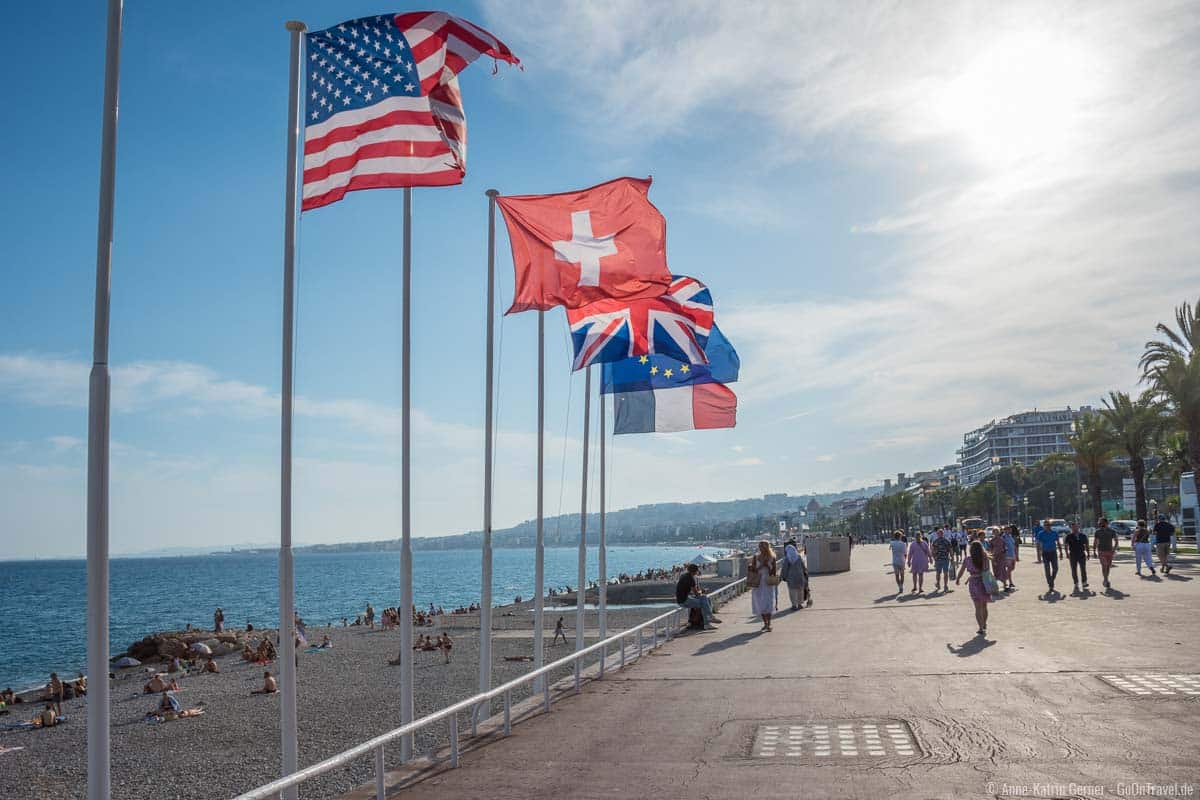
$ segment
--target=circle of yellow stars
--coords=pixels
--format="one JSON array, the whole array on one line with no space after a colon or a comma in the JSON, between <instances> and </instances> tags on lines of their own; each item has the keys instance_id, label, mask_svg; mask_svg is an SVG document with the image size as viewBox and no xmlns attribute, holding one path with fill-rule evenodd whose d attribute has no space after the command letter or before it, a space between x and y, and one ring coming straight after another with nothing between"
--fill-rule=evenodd
<instances>
[{"instance_id":1,"label":"circle of yellow stars","mask_svg":"<svg viewBox=\"0 0 1200 800\"><path fill-rule=\"evenodd\" d=\"M678 369L682 377L690 371L690 365L685 363L680 365ZM671 368L666 368L661 371L665 378L671 378L675 375L675 371ZM643 355L639 357L639 364L646 365L649 361L648 356ZM651 366L649 370L650 375L657 375L660 369L656 366Z\"/></svg>"}]
</instances>

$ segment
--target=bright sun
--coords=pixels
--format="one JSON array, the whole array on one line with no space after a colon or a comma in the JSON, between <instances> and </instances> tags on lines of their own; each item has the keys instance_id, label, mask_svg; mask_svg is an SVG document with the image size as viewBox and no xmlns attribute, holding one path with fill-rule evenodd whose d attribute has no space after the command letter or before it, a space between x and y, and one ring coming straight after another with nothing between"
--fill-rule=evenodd
<instances>
[{"instance_id":1,"label":"bright sun","mask_svg":"<svg viewBox=\"0 0 1200 800\"><path fill-rule=\"evenodd\" d=\"M1083 48L1036 33L1002 39L968 64L960 76L950 82L937 99L935 112L947 128L965 138L973 153L986 162L1000 164L1059 153L1072 146L1083 133L1087 101L1094 96L1097 83L1093 66Z\"/></svg>"}]
</instances>

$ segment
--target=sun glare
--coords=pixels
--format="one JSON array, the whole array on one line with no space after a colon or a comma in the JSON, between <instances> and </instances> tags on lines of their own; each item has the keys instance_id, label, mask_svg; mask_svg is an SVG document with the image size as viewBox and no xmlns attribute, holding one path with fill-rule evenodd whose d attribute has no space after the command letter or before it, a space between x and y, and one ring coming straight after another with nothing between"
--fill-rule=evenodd
<instances>
[{"instance_id":1,"label":"sun glare","mask_svg":"<svg viewBox=\"0 0 1200 800\"><path fill-rule=\"evenodd\" d=\"M1086 104L1096 91L1095 72L1086 52L1076 45L1032 34L1003 39L968 64L960 76L950 82L937 102L935 112L949 130L963 136L974 155L987 162L1000 164L1059 153L1073 146L1083 133Z\"/></svg>"}]
</instances>

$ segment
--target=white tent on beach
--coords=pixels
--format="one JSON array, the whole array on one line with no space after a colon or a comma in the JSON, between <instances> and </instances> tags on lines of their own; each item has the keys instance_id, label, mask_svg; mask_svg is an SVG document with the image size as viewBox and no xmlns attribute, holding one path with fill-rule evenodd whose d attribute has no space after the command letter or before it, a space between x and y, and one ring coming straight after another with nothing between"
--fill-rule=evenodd
<instances>
[{"instance_id":1,"label":"white tent on beach","mask_svg":"<svg viewBox=\"0 0 1200 800\"><path fill-rule=\"evenodd\" d=\"M717 559L714 558L703 553L699 553L691 559L690 559L688 563L700 566L704 566L717 563Z\"/></svg>"}]
</instances>

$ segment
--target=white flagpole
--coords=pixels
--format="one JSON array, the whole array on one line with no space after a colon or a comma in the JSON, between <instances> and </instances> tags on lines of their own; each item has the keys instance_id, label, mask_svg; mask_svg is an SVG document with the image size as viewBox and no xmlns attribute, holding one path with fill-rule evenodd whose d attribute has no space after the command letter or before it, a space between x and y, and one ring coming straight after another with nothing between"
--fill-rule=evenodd
<instances>
[{"instance_id":1,"label":"white flagpole","mask_svg":"<svg viewBox=\"0 0 1200 800\"><path fill-rule=\"evenodd\" d=\"M94 358L89 383L87 518L87 669L91 682L87 705L87 788L89 800L110 800L110 712L109 655L109 456L110 384L108 355L111 267L119 77L122 23L122 0L109 0L108 6L97 244L95 309L94 316Z\"/></svg>"},{"instance_id":2,"label":"white flagpole","mask_svg":"<svg viewBox=\"0 0 1200 800\"><path fill-rule=\"evenodd\" d=\"M587 511L588 457L590 413L591 367L587 366L585 372L582 467L581 496L581 517L578 547L578 561L576 603L576 651L581 650L585 645L584 633L586 589L586 545ZM578 689L581 673L581 661L575 660L575 682Z\"/></svg>"},{"instance_id":3,"label":"white flagpole","mask_svg":"<svg viewBox=\"0 0 1200 800\"><path fill-rule=\"evenodd\" d=\"M299 21L288 21L285 26L291 35L289 70L289 96L287 134L287 165L286 169L282 346L281 419L281 523L278 573L279 587L279 670L281 681L281 732L282 774L287 775L298 771L298 728L294 620L294 569L292 549L292 429L293 411L294 285L297 208L297 158L300 133L299 112L299 81L305 24ZM284 791L284 797L288 800L298 797L294 787Z\"/></svg>"},{"instance_id":4,"label":"white flagpole","mask_svg":"<svg viewBox=\"0 0 1200 800\"><path fill-rule=\"evenodd\" d=\"M598 551L598 617L599 639L606 639L607 586L606 557L606 499L605 495L606 483L606 402L604 392L600 392L600 406L599 433L600 439L599 476L599 528ZM600 653L599 672L603 676L605 664L605 653L603 648Z\"/></svg>"},{"instance_id":5,"label":"white flagpole","mask_svg":"<svg viewBox=\"0 0 1200 800\"><path fill-rule=\"evenodd\" d=\"M485 193L489 199L488 210L488 248L486 324L485 411L483 532L481 576L479 667L479 684L481 693L491 689L491 631L492 625L493 555L492 548L493 450L494 325L495 307L494 291L495 283L495 213L497 190L490 189Z\"/></svg>"},{"instance_id":6,"label":"white flagpole","mask_svg":"<svg viewBox=\"0 0 1200 800\"><path fill-rule=\"evenodd\" d=\"M543 666L544 662L544 490L544 422L545 376L544 341L545 328L544 311L538 310L537 406L537 462L535 577L534 653L533 667L535 671ZM534 692L542 690L541 679L537 679L534 688Z\"/></svg>"},{"instance_id":7,"label":"white flagpole","mask_svg":"<svg viewBox=\"0 0 1200 800\"><path fill-rule=\"evenodd\" d=\"M412 187L405 187L403 194L403 241L401 354L402 363L401 497L401 606L400 613L401 639L399 656L401 675L401 725L411 722L414 716L413 685L412 620L413 611L410 468L411 427L410 422L411 388L411 259ZM401 760L406 762L412 757L412 736L401 738Z\"/></svg>"}]
</instances>

